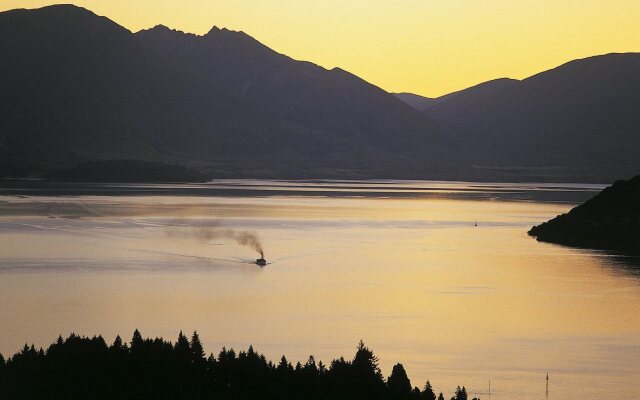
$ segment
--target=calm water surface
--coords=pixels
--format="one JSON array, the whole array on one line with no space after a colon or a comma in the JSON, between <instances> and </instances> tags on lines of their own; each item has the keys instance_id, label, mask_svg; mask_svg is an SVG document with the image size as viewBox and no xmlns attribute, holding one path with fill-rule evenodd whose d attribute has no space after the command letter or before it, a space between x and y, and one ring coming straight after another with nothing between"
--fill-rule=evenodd
<instances>
[{"instance_id":1,"label":"calm water surface","mask_svg":"<svg viewBox=\"0 0 640 400\"><path fill-rule=\"evenodd\" d=\"M423 386L427 378L448 397L457 385L465 385L472 394L484 397L491 379L492 399L544 399L545 375L550 374L550 399L598 398L637 399L640 392L640 261L599 252L571 249L537 242L526 235L527 229L594 195L600 185L487 184L402 181L313 181L299 182L227 180L201 185L88 185L4 184L0 189L0 352L9 356L27 342L45 347L61 334L102 334L111 342L118 333L128 338L136 327L145 335L176 339L179 330L198 330L207 350L217 353L221 347L247 348L250 344L274 361L284 353L291 360L306 360L310 353L327 363L336 356L352 357L360 338L379 356L385 377L395 362L403 362L414 385ZM252 230L261 237L270 265L262 269L250 263L256 253L229 240L201 234L206 229Z\"/></svg>"}]
</instances>

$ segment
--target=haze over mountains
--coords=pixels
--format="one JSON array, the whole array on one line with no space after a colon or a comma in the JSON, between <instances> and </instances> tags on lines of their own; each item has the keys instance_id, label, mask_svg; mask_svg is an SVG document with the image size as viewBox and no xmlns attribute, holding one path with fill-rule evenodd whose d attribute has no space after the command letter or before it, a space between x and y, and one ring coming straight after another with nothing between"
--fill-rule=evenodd
<instances>
[{"instance_id":1,"label":"haze over mountains","mask_svg":"<svg viewBox=\"0 0 640 400\"><path fill-rule=\"evenodd\" d=\"M279 54L244 33L215 28L202 37L158 26L134 34L113 22L76 6L52 6L34 10L16 10L0 13L0 158L1 175L29 175L97 159L133 159L175 162L204 169L216 176L291 177L342 177L511 180L565 180L608 181L637 173L640 138L640 54L610 55L579 60L521 81L504 79L486 83L436 99L425 99L407 94L395 96L339 68L329 70Z\"/></svg>"}]
</instances>

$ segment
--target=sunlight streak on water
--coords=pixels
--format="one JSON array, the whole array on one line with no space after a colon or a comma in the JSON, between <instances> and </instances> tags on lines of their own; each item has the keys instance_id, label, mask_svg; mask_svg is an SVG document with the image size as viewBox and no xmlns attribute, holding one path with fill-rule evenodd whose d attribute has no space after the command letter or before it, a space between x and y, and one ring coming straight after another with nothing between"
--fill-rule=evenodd
<instances>
[{"instance_id":1,"label":"sunlight streak on water","mask_svg":"<svg viewBox=\"0 0 640 400\"><path fill-rule=\"evenodd\" d=\"M275 361L284 353L290 359L305 360L311 352L325 363L338 356L352 357L360 337L377 353L386 376L395 362L403 362L414 385L422 386L427 379L447 395L458 385L465 385L473 393L482 393L491 378L493 399L541 399L544 395L544 375L551 373L551 398L636 398L640 396L640 274L635 259L539 243L525 235L531 226L570 209L575 202L589 198L597 187L576 185L484 184L396 181L374 182L318 182L222 181L201 186L158 185L152 195L141 195L135 185L111 186L96 195L79 195L80 186L53 194L49 191L0 195L0 351L6 356L28 341L43 346L72 331L88 335L102 333L110 341L119 333L127 337L138 327L144 335L174 338L179 330L198 330L207 350L217 353L222 346L244 348L251 344ZM176 219L187 225L216 220L231 228L252 230L261 235L270 265L262 269L251 263L257 256L246 248L221 239L204 242L188 234L188 228L169 232ZM352 195L365 187L366 195ZM433 189L427 197L423 188Z\"/></svg>"}]
</instances>

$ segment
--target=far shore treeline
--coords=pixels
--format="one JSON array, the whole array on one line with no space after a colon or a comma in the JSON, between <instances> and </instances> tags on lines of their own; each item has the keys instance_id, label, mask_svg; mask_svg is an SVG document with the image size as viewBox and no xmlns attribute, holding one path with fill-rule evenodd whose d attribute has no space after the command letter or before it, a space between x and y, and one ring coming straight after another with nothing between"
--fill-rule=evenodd
<instances>
[{"instance_id":1,"label":"far shore treeline","mask_svg":"<svg viewBox=\"0 0 640 400\"><path fill-rule=\"evenodd\" d=\"M445 400L442 391L437 397L429 381L419 387L413 387L401 363L395 365L390 376L385 380L379 367L377 356L360 340L353 359L347 360L341 357L326 365L310 356L303 365L299 362L294 365L283 356L277 364L267 360L252 348L237 353L232 349L223 348L217 356L213 354L206 356L197 332L189 338L180 332L176 343L159 338L145 340L137 329L128 345L118 335L112 345L108 345L101 336L82 337L72 333L66 340L61 337L45 350L26 345L22 350L6 360L0 354L0 398L21 399L129 399L346 399L370 399ZM468 400L466 388L457 387L451 400Z\"/></svg>"}]
</instances>

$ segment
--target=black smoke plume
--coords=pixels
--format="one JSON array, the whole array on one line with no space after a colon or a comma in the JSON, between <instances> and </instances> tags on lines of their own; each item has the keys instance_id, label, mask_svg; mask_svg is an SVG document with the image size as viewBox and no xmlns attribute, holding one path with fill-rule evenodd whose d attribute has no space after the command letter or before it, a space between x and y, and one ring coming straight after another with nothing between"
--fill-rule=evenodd
<instances>
[{"instance_id":1,"label":"black smoke plume","mask_svg":"<svg viewBox=\"0 0 640 400\"><path fill-rule=\"evenodd\" d=\"M199 222L195 224L182 221L175 221L169 225L168 236L178 236L185 233L189 236L194 237L202 241L209 241L213 239L229 239L233 240L240 245L249 247L259 253L262 259L264 256L264 252L262 244L259 237L256 232L245 230L238 230L226 227L218 220L213 221Z\"/></svg>"}]
</instances>

